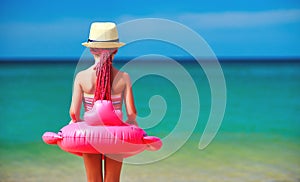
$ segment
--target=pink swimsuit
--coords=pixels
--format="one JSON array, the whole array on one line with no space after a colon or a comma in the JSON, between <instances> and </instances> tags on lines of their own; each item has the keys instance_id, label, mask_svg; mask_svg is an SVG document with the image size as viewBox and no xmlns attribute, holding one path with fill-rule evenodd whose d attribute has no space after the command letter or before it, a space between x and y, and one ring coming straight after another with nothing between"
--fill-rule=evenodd
<instances>
[{"instance_id":1,"label":"pink swimsuit","mask_svg":"<svg viewBox=\"0 0 300 182\"><path fill-rule=\"evenodd\" d=\"M111 98L113 106L115 110L118 114L119 117L121 117L120 119L122 119L122 105L123 98L121 94L119 95L111 95ZM84 92L83 101L85 111L90 111L92 109L93 105L93 103L94 95L90 94L85 94Z\"/></svg>"}]
</instances>

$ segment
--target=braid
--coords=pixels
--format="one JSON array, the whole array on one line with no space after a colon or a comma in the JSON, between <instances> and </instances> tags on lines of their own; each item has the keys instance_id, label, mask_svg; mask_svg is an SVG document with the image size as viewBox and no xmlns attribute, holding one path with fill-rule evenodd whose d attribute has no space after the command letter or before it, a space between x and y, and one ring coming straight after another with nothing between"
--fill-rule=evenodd
<instances>
[{"instance_id":1,"label":"braid","mask_svg":"<svg viewBox=\"0 0 300 182\"><path fill-rule=\"evenodd\" d=\"M112 66L112 54L116 53L117 50L115 49L101 49L100 56L100 61L99 61L94 69L96 70L96 87L94 97L93 103L94 102L98 100L111 100L111 86L112 82L111 78Z\"/></svg>"}]
</instances>

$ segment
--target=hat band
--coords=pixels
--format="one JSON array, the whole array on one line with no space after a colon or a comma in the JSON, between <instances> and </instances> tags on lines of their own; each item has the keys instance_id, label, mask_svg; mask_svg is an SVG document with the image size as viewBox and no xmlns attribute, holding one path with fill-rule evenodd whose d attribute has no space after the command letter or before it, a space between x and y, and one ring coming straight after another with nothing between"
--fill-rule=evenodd
<instances>
[{"instance_id":1,"label":"hat band","mask_svg":"<svg viewBox=\"0 0 300 182\"><path fill-rule=\"evenodd\" d=\"M98 40L94 40L88 39L87 43L88 42L119 42L119 39L109 40L103 40L105 41Z\"/></svg>"}]
</instances>

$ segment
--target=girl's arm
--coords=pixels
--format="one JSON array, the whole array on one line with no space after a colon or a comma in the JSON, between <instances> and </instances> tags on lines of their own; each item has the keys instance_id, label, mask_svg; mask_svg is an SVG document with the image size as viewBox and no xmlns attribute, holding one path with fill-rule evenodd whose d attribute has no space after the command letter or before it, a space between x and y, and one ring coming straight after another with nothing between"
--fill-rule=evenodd
<instances>
[{"instance_id":1,"label":"girl's arm","mask_svg":"<svg viewBox=\"0 0 300 182\"><path fill-rule=\"evenodd\" d=\"M125 84L124 97L125 104L127 116L127 120L126 123L131 124L138 126L137 122L136 121L136 116L137 114L134 102L134 99L132 91L132 87L129 75L126 73L124 73Z\"/></svg>"},{"instance_id":2,"label":"girl's arm","mask_svg":"<svg viewBox=\"0 0 300 182\"><path fill-rule=\"evenodd\" d=\"M74 82L73 91L72 99L70 109L70 116L72 121L75 122L80 121L80 112L82 101L82 91L80 83L79 74L77 74L77 75Z\"/></svg>"}]
</instances>

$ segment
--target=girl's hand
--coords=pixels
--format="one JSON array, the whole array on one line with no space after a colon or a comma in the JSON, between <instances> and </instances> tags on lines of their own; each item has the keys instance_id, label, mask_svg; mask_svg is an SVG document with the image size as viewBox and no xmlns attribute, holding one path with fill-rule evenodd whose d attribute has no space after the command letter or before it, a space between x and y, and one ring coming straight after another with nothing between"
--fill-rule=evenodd
<instances>
[{"instance_id":1,"label":"girl's hand","mask_svg":"<svg viewBox=\"0 0 300 182\"><path fill-rule=\"evenodd\" d=\"M126 123L132 125L138 126L138 123L134 120L127 120Z\"/></svg>"},{"instance_id":2,"label":"girl's hand","mask_svg":"<svg viewBox=\"0 0 300 182\"><path fill-rule=\"evenodd\" d=\"M69 122L69 124L76 123L76 121L72 120Z\"/></svg>"}]
</instances>

